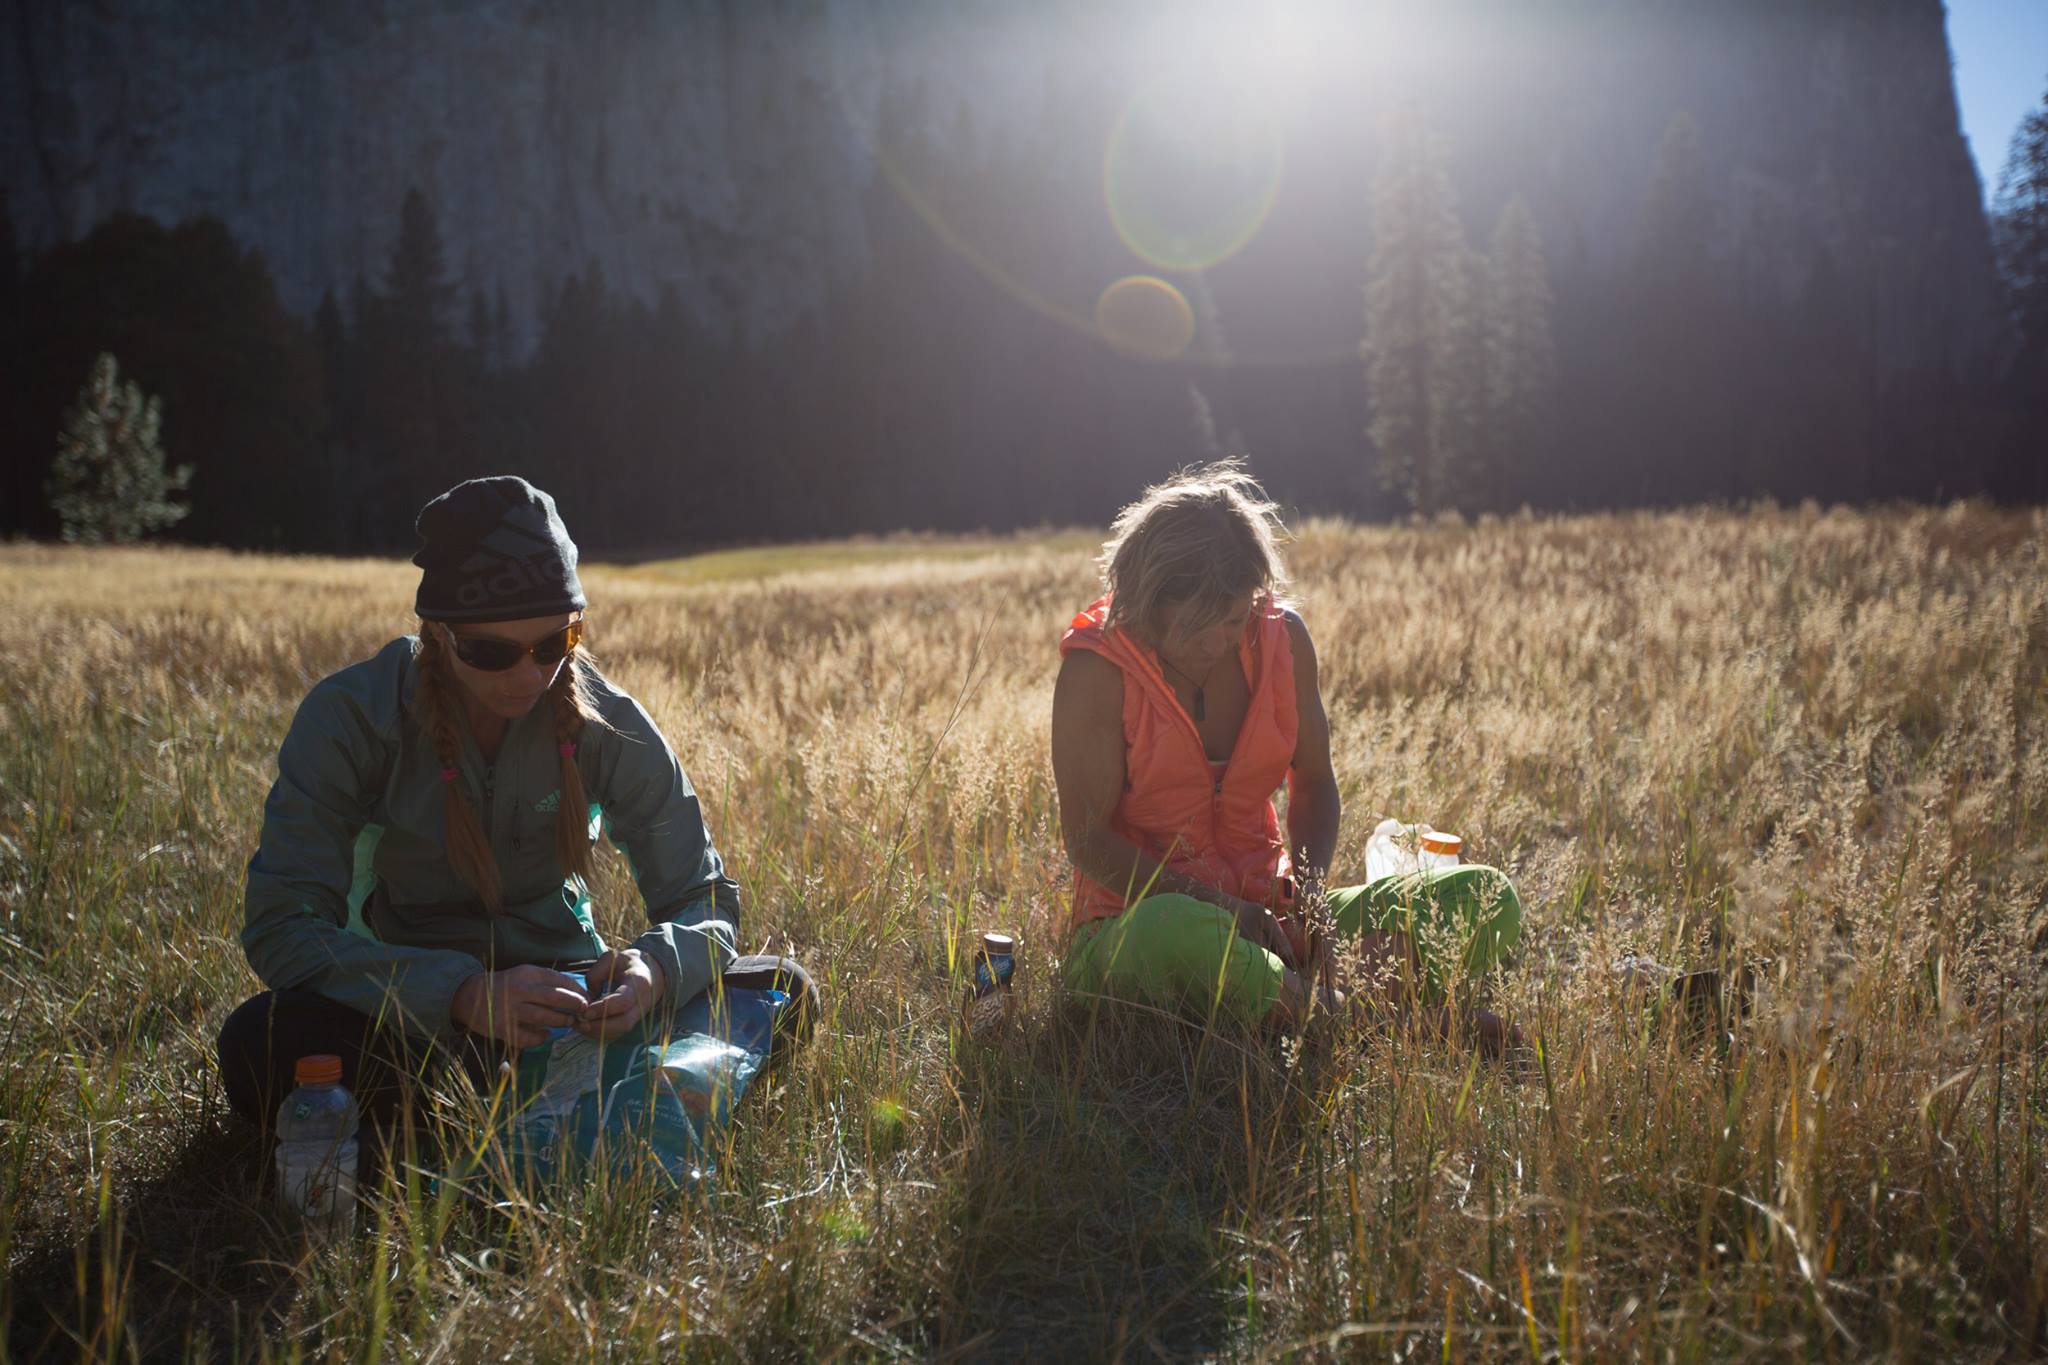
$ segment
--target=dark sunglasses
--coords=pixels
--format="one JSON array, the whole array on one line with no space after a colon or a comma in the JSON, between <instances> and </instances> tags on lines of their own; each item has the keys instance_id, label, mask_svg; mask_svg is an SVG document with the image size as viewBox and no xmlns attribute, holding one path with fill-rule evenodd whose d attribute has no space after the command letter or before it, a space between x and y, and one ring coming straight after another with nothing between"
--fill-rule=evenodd
<instances>
[{"instance_id":1,"label":"dark sunglasses","mask_svg":"<svg viewBox=\"0 0 2048 1365\"><path fill-rule=\"evenodd\" d=\"M542 668L553 668L578 646L583 629L583 622L577 619L561 630L543 637L530 645L489 637L462 637L442 626L455 656L467 666L481 671L496 672L511 669L529 656Z\"/></svg>"}]
</instances>

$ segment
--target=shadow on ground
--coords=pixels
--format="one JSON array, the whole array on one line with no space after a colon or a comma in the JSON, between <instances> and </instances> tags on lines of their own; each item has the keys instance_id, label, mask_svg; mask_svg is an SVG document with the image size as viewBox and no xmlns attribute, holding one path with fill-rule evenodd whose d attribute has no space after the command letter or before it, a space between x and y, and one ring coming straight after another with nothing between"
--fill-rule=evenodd
<instances>
[{"instance_id":1,"label":"shadow on ground","mask_svg":"<svg viewBox=\"0 0 2048 1365\"><path fill-rule=\"evenodd\" d=\"M200 1126L156 1173L117 1186L110 1213L79 1238L50 1237L15 1260L6 1279L7 1356L18 1359L238 1357L254 1353L290 1294L295 1246L280 1239L274 1220L264 1217L263 1163L257 1133L232 1121L208 1121Z\"/></svg>"},{"instance_id":2,"label":"shadow on ground","mask_svg":"<svg viewBox=\"0 0 2048 1365\"><path fill-rule=\"evenodd\" d=\"M1293 1106L1282 1102L1290 1080L1278 1050L1245 1038L1214 1034L1128 1006L1089 1007L1070 1001L1041 1028L1033 1020L993 1046L967 1045L960 1086L970 1125L968 1148L951 1184L946 1306L938 1353L959 1358L1184 1358L1225 1353L1244 1341L1247 1319L1244 1237L1259 1157Z\"/></svg>"}]
</instances>

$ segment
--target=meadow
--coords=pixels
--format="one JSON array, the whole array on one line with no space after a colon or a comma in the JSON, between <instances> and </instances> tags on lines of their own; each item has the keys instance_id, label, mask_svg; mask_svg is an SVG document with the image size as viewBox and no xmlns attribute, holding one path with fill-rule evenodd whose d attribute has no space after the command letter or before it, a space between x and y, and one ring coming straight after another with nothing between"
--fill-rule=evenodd
<instances>
[{"instance_id":1,"label":"meadow","mask_svg":"<svg viewBox=\"0 0 2048 1365\"><path fill-rule=\"evenodd\" d=\"M1324 1032L1304 1043L1223 1033L1064 997L1055 970L1066 896L1046 738L1060 629L1094 593L1089 536L889 543L587 569L594 652L678 746L748 900L744 944L793 952L817 972L827 1009L812 1047L748 1098L714 1188L685 1194L603 1184L476 1208L401 1172L370 1193L359 1237L309 1251L276 1221L258 1184L266 1156L225 1109L211 1054L219 1021L257 986L239 950L240 890L280 737L310 684L410 628L411 566L186 550L0 546L12 647L0 651L0 1233L11 1358L619 1359L730 1358L2030 1358L2048 1345L2048 513L1961 507L1857 512L1800 507L1366 528L1305 521L1287 552L1319 651L1346 813L1334 882L1356 879L1377 818L1430 819L1517 879L1526 907L1522 948L1492 996L1540 1045L1519 1074L1424 1036ZM1751 1012L1703 1032L1615 976L1624 957L1756 969ZM987 927L1021 935L1018 1015L988 1047L956 1028L966 943ZM641 907L612 853L597 886L608 929L629 933Z\"/></svg>"}]
</instances>

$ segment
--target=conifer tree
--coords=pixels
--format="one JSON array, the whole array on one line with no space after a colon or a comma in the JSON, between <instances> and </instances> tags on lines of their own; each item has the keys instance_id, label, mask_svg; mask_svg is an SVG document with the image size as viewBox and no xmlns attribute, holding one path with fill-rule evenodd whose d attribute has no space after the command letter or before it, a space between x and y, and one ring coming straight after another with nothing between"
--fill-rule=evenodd
<instances>
[{"instance_id":1,"label":"conifer tree","mask_svg":"<svg viewBox=\"0 0 2048 1365\"><path fill-rule=\"evenodd\" d=\"M451 315L455 291L447 277L441 238L433 210L420 190L410 189L402 200L399 225L380 290L373 287L361 297L362 314L358 325L361 458L379 473L373 482L409 499L477 472L467 452L459 448L462 429L459 386L455 384Z\"/></svg>"},{"instance_id":2,"label":"conifer tree","mask_svg":"<svg viewBox=\"0 0 2048 1365\"><path fill-rule=\"evenodd\" d=\"M2048 466L2039 453L2048 442L2048 95L2023 121L2012 141L1992 215L1993 241L2021 346L2006 379L2015 423L1996 480L2002 495L2030 500L2048 497Z\"/></svg>"},{"instance_id":3,"label":"conifer tree","mask_svg":"<svg viewBox=\"0 0 2048 1365\"><path fill-rule=\"evenodd\" d=\"M1249 447L1243 434L1235 428L1219 430L1211 403L1199 385L1190 381L1187 387L1190 423L1196 447L1203 459L1211 461L1249 458Z\"/></svg>"},{"instance_id":4,"label":"conifer tree","mask_svg":"<svg viewBox=\"0 0 2048 1365\"><path fill-rule=\"evenodd\" d=\"M0 188L0 509L10 509L12 516L0 511L0 530L13 530L34 503L41 452L23 448L22 413L24 372L22 298L19 251L6 191Z\"/></svg>"},{"instance_id":5,"label":"conifer tree","mask_svg":"<svg viewBox=\"0 0 2048 1365\"><path fill-rule=\"evenodd\" d=\"M1491 237L1488 264L1486 360L1489 465L1501 484L1526 486L1529 463L1541 447L1557 373L1549 317L1552 300L1539 228L1525 201L1517 194L1505 205Z\"/></svg>"},{"instance_id":6,"label":"conifer tree","mask_svg":"<svg viewBox=\"0 0 2048 1365\"><path fill-rule=\"evenodd\" d=\"M1714 202L1697 124L1688 112L1675 113L1662 140L1645 200L1629 289L1628 346L1622 377L1627 433L1619 451L1636 465L1626 479L1632 501L1691 501L1736 493L1738 457L1727 431L1732 407L1727 391L1734 354L1733 320L1725 275L1713 253Z\"/></svg>"},{"instance_id":7,"label":"conifer tree","mask_svg":"<svg viewBox=\"0 0 2048 1365\"><path fill-rule=\"evenodd\" d=\"M2014 319L2022 335L2027 352L2036 357L2048 355L2048 95L2039 106L2028 114L2014 134L1993 207L1993 232L2000 270L2009 290Z\"/></svg>"},{"instance_id":8,"label":"conifer tree","mask_svg":"<svg viewBox=\"0 0 2048 1365\"><path fill-rule=\"evenodd\" d=\"M1688 111L1674 113L1660 144L1650 186L1644 202L1639 258L1650 265L1663 265L1678 269L1694 269L1706 258L1712 216L1697 122Z\"/></svg>"},{"instance_id":9,"label":"conifer tree","mask_svg":"<svg viewBox=\"0 0 2048 1365\"><path fill-rule=\"evenodd\" d=\"M58 452L45 487L66 541L129 543L181 520L190 508L169 501L170 494L186 489L191 477L190 465L167 470L160 440L160 405L133 381L121 382L113 355L100 353L63 423Z\"/></svg>"},{"instance_id":10,"label":"conifer tree","mask_svg":"<svg viewBox=\"0 0 2048 1365\"><path fill-rule=\"evenodd\" d=\"M315 311L313 322L314 339L329 385L333 384L335 375L339 372L341 355L347 344L347 334L340 307L333 291L330 287L324 291Z\"/></svg>"},{"instance_id":11,"label":"conifer tree","mask_svg":"<svg viewBox=\"0 0 2048 1365\"><path fill-rule=\"evenodd\" d=\"M1490 405L1492 357L1488 316L1489 264L1486 257L1466 244L1460 231L1457 288L1452 300L1452 364L1447 376L1446 449L1439 507L1467 509L1495 499L1500 456L1496 417Z\"/></svg>"},{"instance_id":12,"label":"conifer tree","mask_svg":"<svg viewBox=\"0 0 2048 1365\"><path fill-rule=\"evenodd\" d=\"M436 216L422 191L412 187L402 200L399 230L387 274L386 295L398 327L422 350L447 342L447 317L454 290L447 277L443 249Z\"/></svg>"},{"instance_id":13,"label":"conifer tree","mask_svg":"<svg viewBox=\"0 0 2048 1365\"><path fill-rule=\"evenodd\" d=\"M483 288L479 285L471 290L466 340L478 364L488 368L497 366L498 361L493 352L493 332L490 305Z\"/></svg>"},{"instance_id":14,"label":"conifer tree","mask_svg":"<svg viewBox=\"0 0 2048 1365\"><path fill-rule=\"evenodd\" d=\"M1379 474L1386 487L1402 495L1413 509L1428 515L1452 504L1476 457L1474 438L1484 392L1471 368L1475 349L1475 283L1440 139L1421 128L1410 110L1392 116L1383 135L1380 165L1373 187L1373 245L1369 260L1362 350L1373 416L1368 431L1377 452Z\"/></svg>"},{"instance_id":15,"label":"conifer tree","mask_svg":"<svg viewBox=\"0 0 2048 1365\"><path fill-rule=\"evenodd\" d=\"M496 283L492 305L490 354L496 367L510 367L515 363L514 340L508 298L501 278Z\"/></svg>"},{"instance_id":16,"label":"conifer tree","mask_svg":"<svg viewBox=\"0 0 2048 1365\"><path fill-rule=\"evenodd\" d=\"M351 356L351 340L336 296L331 288L324 292L315 312L312 329L314 346L320 363L324 391L329 401L333 431L346 436L352 424L354 389L350 374Z\"/></svg>"}]
</instances>

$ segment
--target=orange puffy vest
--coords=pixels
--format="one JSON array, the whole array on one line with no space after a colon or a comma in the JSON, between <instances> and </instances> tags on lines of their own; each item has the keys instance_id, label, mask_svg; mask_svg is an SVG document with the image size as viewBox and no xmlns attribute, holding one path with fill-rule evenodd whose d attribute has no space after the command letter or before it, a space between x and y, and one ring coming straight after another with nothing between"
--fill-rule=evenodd
<instances>
[{"instance_id":1,"label":"orange puffy vest","mask_svg":"<svg viewBox=\"0 0 2048 1365\"><path fill-rule=\"evenodd\" d=\"M1249 708L1221 777L1213 772L1194 722L1160 671L1154 655L1121 630L1105 626L1109 601L1106 595L1075 616L1061 640L1061 653L1086 648L1116 663L1122 673L1126 783L1110 827L1170 869L1249 900L1271 904L1283 893L1289 860L1272 797L1286 779L1294 754L1298 725L1292 649L1283 611L1268 596L1249 623L1239 645L1239 660L1250 688ZM1104 887L1076 871L1072 926L1116 915L1145 895L1144 885Z\"/></svg>"}]
</instances>

